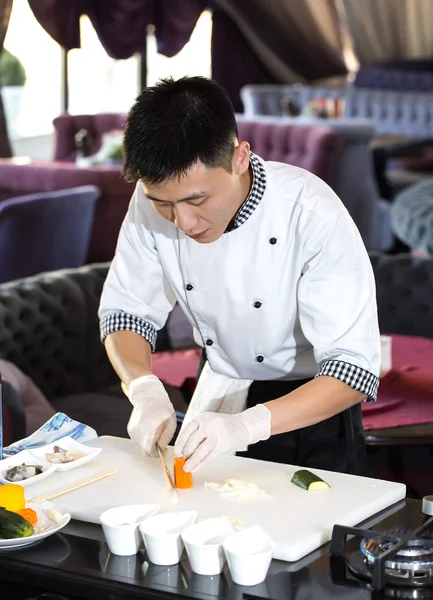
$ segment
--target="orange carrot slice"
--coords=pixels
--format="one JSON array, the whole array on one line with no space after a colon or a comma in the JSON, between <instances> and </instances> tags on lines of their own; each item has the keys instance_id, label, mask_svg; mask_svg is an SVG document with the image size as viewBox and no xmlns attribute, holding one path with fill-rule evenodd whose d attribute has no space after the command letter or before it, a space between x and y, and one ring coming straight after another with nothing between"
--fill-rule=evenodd
<instances>
[{"instance_id":1,"label":"orange carrot slice","mask_svg":"<svg viewBox=\"0 0 433 600\"><path fill-rule=\"evenodd\" d=\"M185 472L183 468L186 461L186 459L177 457L174 460L174 472L175 482L176 488L186 489L192 487L193 481L192 473L188 472Z\"/></svg>"},{"instance_id":2,"label":"orange carrot slice","mask_svg":"<svg viewBox=\"0 0 433 600\"><path fill-rule=\"evenodd\" d=\"M36 524L38 520L37 514L33 509L27 508L18 512L19 515L29 522L32 526Z\"/></svg>"}]
</instances>

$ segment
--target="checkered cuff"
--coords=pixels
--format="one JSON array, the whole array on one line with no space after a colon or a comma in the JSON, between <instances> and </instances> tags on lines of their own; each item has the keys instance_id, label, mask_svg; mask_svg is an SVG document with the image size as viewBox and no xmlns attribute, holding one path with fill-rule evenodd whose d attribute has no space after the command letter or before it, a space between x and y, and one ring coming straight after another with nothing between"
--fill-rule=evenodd
<instances>
[{"instance_id":1,"label":"checkered cuff","mask_svg":"<svg viewBox=\"0 0 433 600\"><path fill-rule=\"evenodd\" d=\"M155 351L155 347L157 334L154 326L140 318L130 314L122 312L117 312L108 315L100 320L100 329L101 341L104 342L107 335L116 331L127 330L137 333L143 337L151 346L153 352Z\"/></svg>"},{"instance_id":2,"label":"checkered cuff","mask_svg":"<svg viewBox=\"0 0 433 600\"><path fill-rule=\"evenodd\" d=\"M361 392L367 396L366 401L371 402L376 401L379 382L379 378L368 371L350 363L336 360L331 360L324 363L315 377L324 375L334 377L345 383L354 389Z\"/></svg>"}]
</instances>

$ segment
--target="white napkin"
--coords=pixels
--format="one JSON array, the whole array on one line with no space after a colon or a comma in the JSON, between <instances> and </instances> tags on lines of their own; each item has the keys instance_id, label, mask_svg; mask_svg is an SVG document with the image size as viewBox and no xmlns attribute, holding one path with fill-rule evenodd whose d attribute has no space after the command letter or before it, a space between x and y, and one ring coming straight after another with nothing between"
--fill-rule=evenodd
<instances>
[{"instance_id":1,"label":"white napkin","mask_svg":"<svg viewBox=\"0 0 433 600\"><path fill-rule=\"evenodd\" d=\"M81 443L85 443L97 437L97 433L93 428L72 419L63 413L57 413L51 418L45 424L28 437L18 441L7 447L3 448L3 459L11 456L23 450L35 448L55 442L63 437L68 436Z\"/></svg>"}]
</instances>

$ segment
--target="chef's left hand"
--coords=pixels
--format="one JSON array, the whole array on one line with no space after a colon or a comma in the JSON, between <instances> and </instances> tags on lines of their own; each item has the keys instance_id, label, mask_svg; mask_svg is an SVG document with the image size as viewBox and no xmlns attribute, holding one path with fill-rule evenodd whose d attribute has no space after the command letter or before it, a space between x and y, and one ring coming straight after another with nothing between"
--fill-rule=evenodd
<instances>
[{"instance_id":1,"label":"chef's left hand","mask_svg":"<svg viewBox=\"0 0 433 600\"><path fill-rule=\"evenodd\" d=\"M194 471L212 458L220 454L245 450L247 446L269 438L271 433L271 414L265 405L259 404L254 407L233 415L207 412L191 421L180 434L175 445L175 455L184 457L188 459L184 466L185 471Z\"/></svg>"}]
</instances>

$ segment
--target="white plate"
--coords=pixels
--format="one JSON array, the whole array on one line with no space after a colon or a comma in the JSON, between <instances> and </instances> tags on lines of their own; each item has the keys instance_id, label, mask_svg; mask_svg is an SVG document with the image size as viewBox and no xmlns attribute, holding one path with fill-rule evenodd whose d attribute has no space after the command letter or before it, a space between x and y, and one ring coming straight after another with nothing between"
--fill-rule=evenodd
<instances>
[{"instance_id":1,"label":"white plate","mask_svg":"<svg viewBox=\"0 0 433 600\"><path fill-rule=\"evenodd\" d=\"M64 437L59 440L51 444L32 449L30 452L36 457L46 461L45 454L54 452L54 446L58 446L63 449L68 450L76 450L81 452L86 455L81 458L68 463L61 464L56 464L58 472L62 472L71 470L88 463L94 459L102 450L102 448L95 448L84 445L69 437Z\"/></svg>"},{"instance_id":2,"label":"white plate","mask_svg":"<svg viewBox=\"0 0 433 600\"><path fill-rule=\"evenodd\" d=\"M0 539L0 550L4 550L9 549L28 546L36 543L56 533L68 524L71 519L71 514L64 511L62 509L51 502L47 501L46 502L34 503L27 503L25 507L35 510L38 516L38 522L35 526L35 533L31 536L23 538L7 539ZM58 511L62 514L62 518L58 524L50 520L48 516L49 512L54 509ZM42 531L38 530L43 527Z\"/></svg>"},{"instance_id":3,"label":"white plate","mask_svg":"<svg viewBox=\"0 0 433 600\"><path fill-rule=\"evenodd\" d=\"M0 483L5 484L15 483L24 487L40 481L49 476L58 469L58 465L50 463L44 459L37 457L28 450L24 450L16 454L0 461ZM29 465L38 465L43 468L43 472L40 474L21 481L10 482L5 477L8 469L17 466L24 464Z\"/></svg>"}]
</instances>

